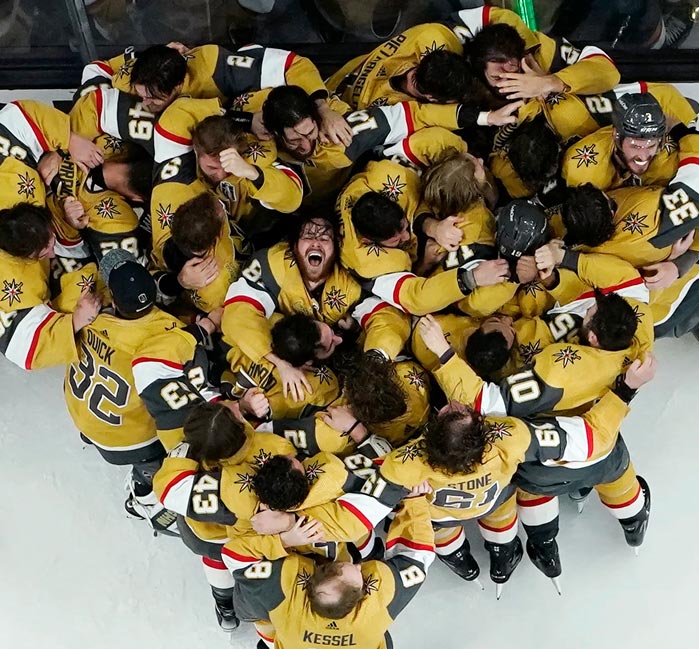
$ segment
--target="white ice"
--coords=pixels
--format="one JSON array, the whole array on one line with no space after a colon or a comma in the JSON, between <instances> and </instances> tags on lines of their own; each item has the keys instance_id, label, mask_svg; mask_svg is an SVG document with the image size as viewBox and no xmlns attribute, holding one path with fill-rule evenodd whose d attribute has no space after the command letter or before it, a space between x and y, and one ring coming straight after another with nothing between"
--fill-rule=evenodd
<instances>
[{"instance_id":1,"label":"white ice","mask_svg":"<svg viewBox=\"0 0 699 649\"><path fill-rule=\"evenodd\" d=\"M2 649L123 649L128 646L155 649L252 649L257 641L249 624L229 636L217 628L212 601L198 560L175 538L153 537L145 523L128 518L123 510L125 470L107 465L93 448L83 446L63 404L61 369L25 373L0 358L1 421L0 426L0 468L3 474L0 501L0 642ZM695 647L696 608L694 592L699 576L697 485L698 425L699 344L691 335L679 340L658 341L659 376L638 395L623 430L636 468L651 483L653 508L647 537L638 558L626 544L621 529L593 496L580 516L566 498L561 503L562 598L525 557L498 602L487 576L487 558L476 529L468 530L483 571L484 592L458 578L436 561L422 590L392 628L396 648L475 649L593 649Z\"/></svg>"}]
</instances>

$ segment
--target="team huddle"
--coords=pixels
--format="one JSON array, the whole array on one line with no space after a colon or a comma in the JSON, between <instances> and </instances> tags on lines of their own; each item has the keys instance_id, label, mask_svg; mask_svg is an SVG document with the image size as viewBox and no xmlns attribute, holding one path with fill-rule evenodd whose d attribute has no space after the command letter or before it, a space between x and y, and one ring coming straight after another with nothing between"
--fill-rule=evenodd
<instances>
[{"instance_id":1,"label":"team huddle","mask_svg":"<svg viewBox=\"0 0 699 649\"><path fill-rule=\"evenodd\" d=\"M36 101L20 100L0 106L0 352L26 370L66 365L65 401L80 436L111 464L131 467L125 509L160 533L177 536L202 560L220 627L233 632L242 621L255 622L261 646L295 649L329 646L392 647L388 627L421 587L435 556L465 581L478 581L481 570L464 531L466 521L477 520L498 597L524 555L559 588L558 497L569 496L582 504L594 488L631 547L642 545L651 509L651 487L635 470L620 430L636 391L654 377L653 340L699 331L699 208L699 142L695 108L670 84L622 83L613 61L599 47L577 47L528 29L515 13L481 6L461 11L442 23L418 25L354 59L324 82L312 61L288 51L253 44L231 52L219 46L158 45L87 65L69 115Z\"/></svg>"}]
</instances>

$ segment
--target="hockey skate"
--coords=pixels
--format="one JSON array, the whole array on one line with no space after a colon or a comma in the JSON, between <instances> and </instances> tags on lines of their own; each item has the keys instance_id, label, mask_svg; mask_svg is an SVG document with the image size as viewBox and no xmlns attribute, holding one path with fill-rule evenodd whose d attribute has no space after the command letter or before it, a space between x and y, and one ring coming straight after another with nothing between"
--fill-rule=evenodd
<instances>
[{"instance_id":1,"label":"hockey skate","mask_svg":"<svg viewBox=\"0 0 699 649\"><path fill-rule=\"evenodd\" d=\"M637 478L641 486L644 498L644 504L643 509L634 516L626 519L619 520L625 535L626 541L629 546L633 547L636 555L639 553L638 548L642 545L647 530L651 506L651 494L649 486L645 479L639 475Z\"/></svg>"},{"instance_id":2,"label":"hockey skate","mask_svg":"<svg viewBox=\"0 0 699 649\"><path fill-rule=\"evenodd\" d=\"M500 600L503 584L507 582L522 558L523 552L521 541L517 536L513 541L503 544L499 544L485 541L484 545L490 556L490 578L496 585L496 599Z\"/></svg>"},{"instance_id":3,"label":"hockey skate","mask_svg":"<svg viewBox=\"0 0 699 649\"><path fill-rule=\"evenodd\" d=\"M233 589L224 589L211 586L212 595L215 601L215 612L218 623L222 630L226 632L231 632L238 628L240 621L236 615L233 605L232 594Z\"/></svg>"},{"instance_id":4,"label":"hockey skate","mask_svg":"<svg viewBox=\"0 0 699 649\"><path fill-rule=\"evenodd\" d=\"M526 550L529 557L533 564L545 575L551 579L559 595L562 595L559 579L558 579L562 572L559 551L555 538L551 538L540 542L535 543L528 539L526 545Z\"/></svg>"},{"instance_id":5,"label":"hockey skate","mask_svg":"<svg viewBox=\"0 0 699 649\"><path fill-rule=\"evenodd\" d=\"M482 590L484 589L478 578L480 571L478 563L470 552L470 545L466 538L461 547L454 552L448 555L437 555L438 559L444 563L456 574L466 581L473 581L479 585Z\"/></svg>"},{"instance_id":6,"label":"hockey skate","mask_svg":"<svg viewBox=\"0 0 699 649\"><path fill-rule=\"evenodd\" d=\"M130 516L144 520L153 528L155 537L160 533L170 536L180 537L180 535L177 529L175 513L163 507L152 490L143 495L137 494L137 486L130 474L127 478L127 485L130 492L124 504L125 509Z\"/></svg>"}]
</instances>

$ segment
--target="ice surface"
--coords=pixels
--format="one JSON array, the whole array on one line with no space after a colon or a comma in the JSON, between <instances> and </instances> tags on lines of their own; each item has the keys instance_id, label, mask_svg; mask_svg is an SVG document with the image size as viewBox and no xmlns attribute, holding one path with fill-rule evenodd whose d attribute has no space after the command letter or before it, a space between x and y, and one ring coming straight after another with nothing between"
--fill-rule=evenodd
<instances>
[{"instance_id":1,"label":"ice surface","mask_svg":"<svg viewBox=\"0 0 699 649\"><path fill-rule=\"evenodd\" d=\"M257 639L248 624L229 637L218 629L200 561L175 538L153 537L145 523L129 519L123 510L125 469L108 466L93 448L83 446L62 402L62 369L25 373L0 358L2 496L0 502L0 646L4 649L123 649L130 646L152 649L253 649ZM699 391L699 344L692 336L658 342L659 376L636 397L623 432L636 468L650 483L654 500L650 528L639 557L624 543L622 531L593 495L581 516L566 498L561 501L562 598L525 557L497 603L488 577L486 555L475 527L467 529L483 571L484 592L454 576L436 561L425 585L395 625L392 631L396 648L475 649L595 649L692 647L699 555L695 550L699 533L695 479L699 449Z\"/></svg>"}]
</instances>

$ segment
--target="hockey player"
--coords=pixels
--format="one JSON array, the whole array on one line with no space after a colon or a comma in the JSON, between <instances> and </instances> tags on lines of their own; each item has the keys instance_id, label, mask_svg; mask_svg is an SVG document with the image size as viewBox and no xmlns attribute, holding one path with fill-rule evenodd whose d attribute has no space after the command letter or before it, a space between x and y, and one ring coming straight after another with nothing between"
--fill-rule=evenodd
<instances>
[{"instance_id":1,"label":"hockey player","mask_svg":"<svg viewBox=\"0 0 699 649\"><path fill-rule=\"evenodd\" d=\"M313 202L325 199L338 190L347 177L352 164L363 154L378 146L395 144L423 126L440 126L452 130L465 126L486 125L500 125L516 121L513 114L521 104L517 101L496 111L484 112L461 105L421 105L416 102L405 102L392 106L378 107L352 112L346 104L340 102L335 106L352 128L353 137L350 145L325 144L319 138L319 117L311 99L304 90L293 85L271 90L262 108L262 115L265 128L272 133L279 148L286 158L303 164Z\"/></svg>"},{"instance_id":2,"label":"hockey player","mask_svg":"<svg viewBox=\"0 0 699 649\"><path fill-rule=\"evenodd\" d=\"M119 247L128 251L144 263L146 256L146 234L139 226L139 219L131 203L148 203L151 189L152 161L144 152L134 148L112 157L85 174L71 158L62 158L56 153L51 153L50 171L42 175L53 191L46 202L52 213L61 245L72 257L93 256L98 262L107 251Z\"/></svg>"},{"instance_id":3,"label":"hockey player","mask_svg":"<svg viewBox=\"0 0 699 649\"><path fill-rule=\"evenodd\" d=\"M382 463L378 489L399 485L407 486L428 480L434 491L431 501L431 519L437 527L437 555L466 581L478 578L479 570L461 526L465 520L479 518L479 527L490 555L490 576L499 585L508 580L523 554L521 543L516 535L517 529L514 489L509 483L519 464L527 459L581 461L604 457L605 452L590 443L590 434L599 435L600 447L606 447L616 437L619 426L629 408L615 394L609 393L581 417L519 419L505 415L483 418L480 412L479 398L469 385L467 365L457 358L434 318L427 316L418 325L425 343L444 365L435 375L450 365L461 368L454 381L444 387L449 403L441 409L423 437L391 453ZM548 437L546 432L554 427L558 437Z\"/></svg>"},{"instance_id":4,"label":"hockey player","mask_svg":"<svg viewBox=\"0 0 699 649\"><path fill-rule=\"evenodd\" d=\"M444 25L434 23L418 25L409 29L377 47L370 53L351 60L328 79L327 88L354 109L363 109L374 106L391 105L404 101L413 100L436 103L456 103L466 100L473 91L473 77L467 62L462 58L463 47L452 31Z\"/></svg>"},{"instance_id":5,"label":"hockey player","mask_svg":"<svg viewBox=\"0 0 699 649\"><path fill-rule=\"evenodd\" d=\"M305 381L303 374L272 354L270 317L276 312L284 314L303 313L333 327L347 320L361 296L361 288L347 270L339 265L336 259L337 237L334 227L328 220L318 217L307 217L295 223L288 243L280 243L255 255L247 265L240 278L228 287L222 324L224 336L228 343L239 348L251 361L258 362L264 358L272 362L280 373L285 391L292 389L295 400L301 400Z\"/></svg>"},{"instance_id":6,"label":"hockey player","mask_svg":"<svg viewBox=\"0 0 699 649\"><path fill-rule=\"evenodd\" d=\"M509 100L554 95L560 93L585 94L606 92L619 82L620 75L610 57L602 50L593 46L587 46L580 50L571 45L566 39L555 40L542 33L530 31L517 14L509 10L488 6L461 10L450 17L449 24L462 42L475 72L481 76L497 97L505 97Z\"/></svg>"},{"instance_id":7,"label":"hockey player","mask_svg":"<svg viewBox=\"0 0 699 649\"><path fill-rule=\"evenodd\" d=\"M677 171L678 158L674 142L668 139L667 119L657 99L648 93L631 93L619 97L613 107L613 125L600 129L578 141L565 152L562 163L562 176L568 186L575 187L589 182L603 191L629 185L667 185Z\"/></svg>"},{"instance_id":8,"label":"hockey player","mask_svg":"<svg viewBox=\"0 0 699 649\"><path fill-rule=\"evenodd\" d=\"M310 60L289 51L252 44L231 52L220 46L211 44L189 49L180 43L152 46L137 54L131 47L122 54L107 61L93 61L83 71L80 88L77 94L82 96L95 90L112 87L121 92L137 95L146 111L159 114L180 95L195 98L215 98L228 102L232 99L237 108L245 107L245 99L251 92L290 83L304 88L313 99L321 115L322 130L331 140L349 142L351 135L348 128L327 105L328 93L317 69Z\"/></svg>"},{"instance_id":9,"label":"hockey player","mask_svg":"<svg viewBox=\"0 0 699 649\"><path fill-rule=\"evenodd\" d=\"M416 594L434 557L434 535L429 520L428 505L423 495L430 488L422 485L410 493L412 497L404 501L389 530L384 560L360 563L335 562L322 565L310 558L295 554L276 560L239 561L249 555L244 537L232 539L227 546L235 560L230 562L236 582L235 600L237 610L243 620L269 620L274 630L267 632L258 646L300 648L311 645L354 646L370 649L383 649L392 646L387 631L391 623Z\"/></svg>"},{"instance_id":10,"label":"hockey player","mask_svg":"<svg viewBox=\"0 0 699 649\"><path fill-rule=\"evenodd\" d=\"M81 331L78 340L79 358L67 367L65 386L66 406L77 428L93 445L109 464L132 466L130 484L131 493L126 503L127 511L148 520L156 531L172 532L174 517L160 506L152 490L152 480L167 451L181 441L183 420L195 402L215 398L220 395L208 386L206 353L196 345L214 331L215 324L207 317L185 332L182 323L155 307L156 288L152 277L127 251L116 249L104 256L99 269L112 297L113 314L103 313Z\"/></svg>"},{"instance_id":11,"label":"hockey player","mask_svg":"<svg viewBox=\"0 0 699 649\"><path fill-rule=\"evenodd\" d=\"M75 335L97 317L102 303L96 293L96 266L92 264L61 276L60 283L52 280L50 263L55 257L56 238L52 228L50 215L47 209L27 203L20 203L9 209L0 210L0 333L0 351L7 359L26 370L37 369L70 363L76 359Z\"/></svg>"},{"instance_id":12,"label":"hockey player","mask_svg":"<svg viewBox=\"0 0 699 649\"><path fill-rule=\"evenodd\" d=\"M650 512L651 498L649 486L643 478L636 475L625 444L620 434L613 435L612 422L621 423L618 417L610 417L609 430L612 434L607 436L599 435L597 430L591 429L590 448L594 447L594 453L583 462L556 461L526 461L521 464L513 478L513 484L518 486L517 499L521 521L527 534L526 552L536 567L553 580L560 595L560 587L557 580L561 573L561 565L556 538L558 531L558 496L595 488L603 504L622 527L626 541L637 552L645 537ZM654 357L649 354L643 362L636 360L619 379L612 391L619 401L629 403L639 388L654 377L656 363ZM540 434L550 440L550 447L564 443L567 431L552 417L549 422L542 420L539 426Z\"/></svg>"}]
</instances>

